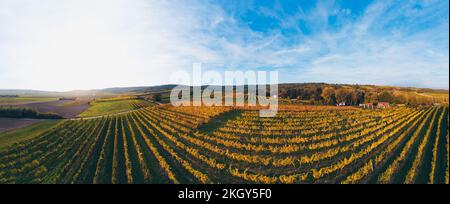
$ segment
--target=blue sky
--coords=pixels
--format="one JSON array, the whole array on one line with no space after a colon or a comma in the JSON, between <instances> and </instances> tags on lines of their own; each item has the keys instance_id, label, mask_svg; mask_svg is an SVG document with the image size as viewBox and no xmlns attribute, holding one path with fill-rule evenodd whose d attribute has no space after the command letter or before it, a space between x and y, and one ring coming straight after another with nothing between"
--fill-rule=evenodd
<instances>
[{"instance_id":1,"label":"blue sky","mask_svg":"<svg viewBox=\"0 0 450 204\"><path fill-rule=\"evenodd\" d=\"M23 88L49 90L64 90L130 86L154 85L168 83L170 73L179 70L191 70L192 64L200 62L209 70L279 70L279 82L319 82L411 86L449 89L449 4L447 0L379 1L352 0L332 1L286 0L271 1L267 0L242 1L232 0L205 1L201 0L176 1L137 0L133 1L117 0L44 0L40 1L26 0L0 0L0 89Z\"/></svg>"}]
</instances>

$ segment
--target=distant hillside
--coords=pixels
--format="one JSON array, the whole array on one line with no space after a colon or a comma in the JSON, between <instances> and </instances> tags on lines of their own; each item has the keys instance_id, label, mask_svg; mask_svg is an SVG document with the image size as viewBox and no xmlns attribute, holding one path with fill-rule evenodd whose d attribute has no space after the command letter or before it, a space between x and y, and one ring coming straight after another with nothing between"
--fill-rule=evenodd
<instances>
[{"instance_id":1,"label":"distant hillside","mask_svg":"<svg viewBox=\"0 0 450 204\"><path fill-rule=\"evenodd\" d=\"M169 85L147 86L137 87L125 87L109 88L98 90L100 91L110 93L115 93L119 94L128 93L137 93L156 92L165 91L173 89L173 88L178 85L173 85L169 84Z\"/></svg>"},{"instance_id":2,"label":"distant hillside","mask_svg":"<svg viewBox=\"0 0 450 204\"><path fill-rule=\"evenodd\" d=\"M406 104L421 105L437 103L448 103L448 90L424 88L388 86L342 84L310 83L288 83L284 84L279 84L278 89L280 99L293 99L305 101L311 104L329 104L333 105L339 103L345 103L351 105L355 105L360 103L375 102L381 101L385 102ZM158 94L167 102L170 91L177 85L171 84L166 85L133 87L121 87L90 90L77 90L65 92L50 92L34 90L0 90L0 94L5 96L12 95L42 97L76 97L80 96L101 97L107 97L117 95L137 95L148 98L153 98L154 94ZM246 91L248 86L244 86Z\"/></svg>"},{"instance_id":3,"label":"distant hillside","mask_svg":"<svg viewBox=\"0 0 450 204\"><path fill-rule=\"evenodd\" d=\"M52 92L41 91L35 90L17 89L0 89L0 95L14 95L29 96L40 95L51 94Z\"/></svg>"}]
</instances>

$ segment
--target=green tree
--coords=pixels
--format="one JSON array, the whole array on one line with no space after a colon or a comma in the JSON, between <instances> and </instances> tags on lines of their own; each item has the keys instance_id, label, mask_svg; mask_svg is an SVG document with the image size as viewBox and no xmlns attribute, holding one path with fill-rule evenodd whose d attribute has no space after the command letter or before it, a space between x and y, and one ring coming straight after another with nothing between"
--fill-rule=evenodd
<instances>
[{"instance_id":1,"label":"green tree","mask_svg":"<svg viewBox=\"0 0 450 204\"><path fill-rule=\"evenodd\" d=\"M162 96L161 93L155 93L153 96L153 100L159 102L162 100Z\"/></svg>"},{"instance_id":2,"label":"green tree","mask_svg":"<svg viewBox=\"0 0 450 204\"><path fill-rule=\"evenodd\" d=\"M329 104L332 105L336 104L336 98L335 89L331 87L325 87L322 91L321 96L323 99L325 104Z\"/></svg>"},{"instance_id":3,"label":"green tree","mask_svg":"<svg viewBox=\"0 0 450 204\"><path fill-rule=\"evenodd\" d=\"M346 103L344 104L349 105L353 104L352 99L352 93L353 93L352 89L344 88L340 88L335 92L336 94L336 99L338 103Z\"/></svg>"},{"instance_id":4,"label":"green tree","mask_svg":"<svg viewBox=\"0 0 450 204\"><path fill-rule=\"evenodd\" d=\"M382 91L378 96L379 103L380 102L386 102L393 103L395 98L393 94L387 91Z\"/></svg>"}]
</instances>

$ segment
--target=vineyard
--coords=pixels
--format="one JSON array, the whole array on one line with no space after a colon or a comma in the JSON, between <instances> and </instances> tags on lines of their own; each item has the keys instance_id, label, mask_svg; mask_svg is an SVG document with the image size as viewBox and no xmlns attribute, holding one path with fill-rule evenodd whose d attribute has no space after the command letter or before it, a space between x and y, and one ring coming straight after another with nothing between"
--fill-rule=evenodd
<instances>
[{"instance_id":1,"label":"vineyard","mask_svg":"<svg viewBox=\"0 0 450 204\"><path fill-rule=\"evenodd\" d=\"M63 120L39 136L6 148L0 152L0 183L191 183L403 183L449 183L449 161L448 108L439 106L418 108L396 107L377 110L325 108L280 110L274 118L260 118L258 110L235 109L227 107L173 107L164 105L148 107L132 102L133 111L99 117L81 119Z\"/></svg>"}]
</instances>

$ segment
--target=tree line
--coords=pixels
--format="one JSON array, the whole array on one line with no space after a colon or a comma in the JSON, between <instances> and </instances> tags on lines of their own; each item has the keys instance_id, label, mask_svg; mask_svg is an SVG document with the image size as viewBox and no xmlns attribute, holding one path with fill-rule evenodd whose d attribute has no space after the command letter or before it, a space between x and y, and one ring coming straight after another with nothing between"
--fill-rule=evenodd
<instances>
[{"instance_id":1,"label":"tree line","mask_svg":"<svg viewBox=\"0 0 450 204\"><path fill-rule=\"evenodd\" d=\"M35 110L30 108L14 107L0 107L0 117L15 118L26 118L45 119L60 119L64 118L60 115L55 113L41 113Z\"/></svg>"},{"instance_id":2,"label":"tree line","mask_svg":"<svg viewBox=\"0 0 450 204\"><path fill-rule=\"evenodd\" d=\"M432 105L436 103L440 103L444 105L448 105L448 90L442 90L421 88L385 86L365 85L328 84L324 83L294 83L290 84L278 84L278 97L283 100L287 100L291 102L298 101L302 103L307 103L313 105L331 105L344 104L348 106L352 106L367 103L371 103L376 104L380 102L386 102L392 104L404 104L409 106ZM157 92L139 96L143 99L157 101L163 101L163 92ZM245 92L245 102L248 97L248 85L242 85ZM221 87L223 101L227 96L225 94L226 86ZM266 96L270 98L270 86L266 85ZM191 99L193 98L193 87L189 87ZM233 86L231 90L237 91L238 86ZM202 92L207 86L201 86ZM432 94L441 96L433 97ZM427 93L432 95L426 95Z\"/></svg>"},{"instance_id":3,"label":"tree line","mask_svg":"<svg viewBox=\"0 0 450 204\"><path fill-rule=\"evenodd\" d=\"M18 95L0 95L0 98L17 98L20 96Z\"/></svg>"},{"instance_id":4,"label":"tree line","mask_svg":"<svg viewBox=\"0 0 450 204\"><path fill-rule=\"evenodd\" d=\"M310 84L280 85L279 90L279 97L285 99L305 100L310 102L311 104L324 105L335 105L337 104L354 105L369 103L387 102L391 104L403 104L412 106L427 105L431 105L435 103L443 103L448 104L448 98L443 98L419 95L418 92L404 88L385 88L373 86L345 85L332 85L319 83L317 84Z\"/></svg>"}]
</instances>

